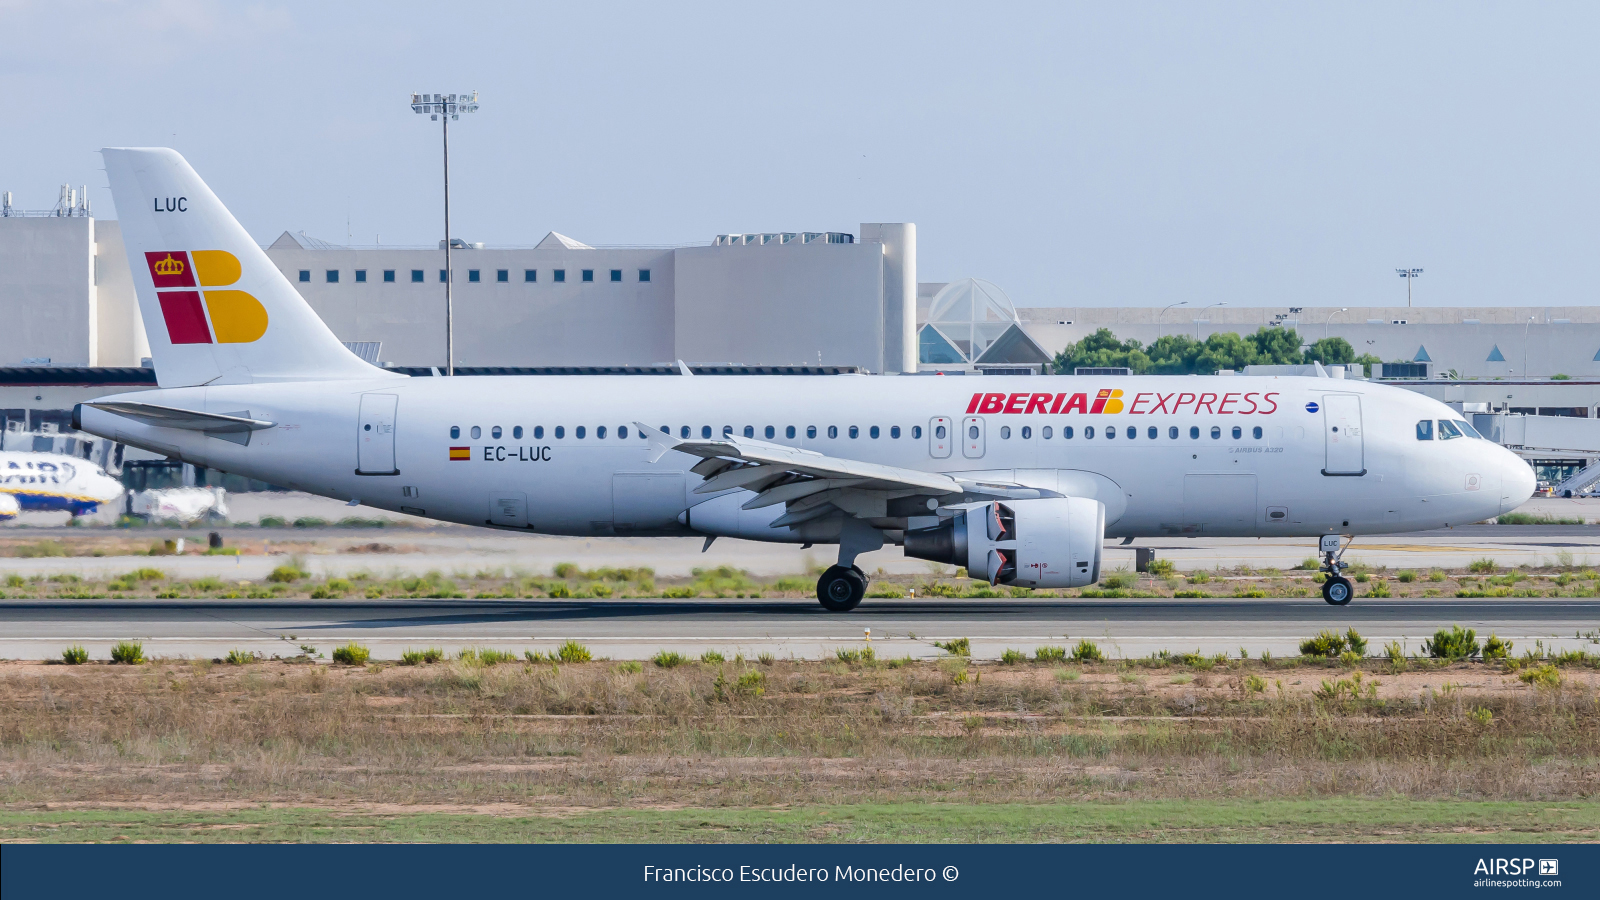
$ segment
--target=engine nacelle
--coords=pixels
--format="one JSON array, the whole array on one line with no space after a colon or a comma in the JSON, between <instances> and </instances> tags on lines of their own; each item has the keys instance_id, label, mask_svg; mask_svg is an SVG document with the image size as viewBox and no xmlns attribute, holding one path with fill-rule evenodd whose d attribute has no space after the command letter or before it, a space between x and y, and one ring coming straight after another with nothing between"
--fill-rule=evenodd
<instances>
[{"instance_id":1,"label":"engine nacelle","mask_svg":"<svg viewBox=\"0 0 1600 900\"><path fill-rule=\"evenodd\" d=\"M906 531L904 547L907 556L966 567L970 577L987 579L991 583L1037 588L1080 587L1095 583L1099 578L1105 522L1105 506L1097 500L1070 497L1005 501L964 505L937 527Z\"/></svg>"}]
</instances>

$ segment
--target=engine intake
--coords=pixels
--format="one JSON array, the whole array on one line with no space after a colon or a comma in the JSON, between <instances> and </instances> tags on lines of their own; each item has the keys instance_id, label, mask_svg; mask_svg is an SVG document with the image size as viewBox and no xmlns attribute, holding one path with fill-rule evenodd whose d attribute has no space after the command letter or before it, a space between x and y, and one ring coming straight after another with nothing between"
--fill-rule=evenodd
<instances>
[{"instance_id":1,"label":"engine intake","mask_svg":"<svg viewBox=\"0 0 1600 900\"><path fill-rule=\"evenodd\" d=\"M907 556L966 567L970 577L987 579L990 583L1039 588L1082 587L1098 581L1105 524L1105 506L1097 500L1072 497L989 502L962 506L949 518L934 528L906 531L903 545Z\"/></svg>"}]
</instances>

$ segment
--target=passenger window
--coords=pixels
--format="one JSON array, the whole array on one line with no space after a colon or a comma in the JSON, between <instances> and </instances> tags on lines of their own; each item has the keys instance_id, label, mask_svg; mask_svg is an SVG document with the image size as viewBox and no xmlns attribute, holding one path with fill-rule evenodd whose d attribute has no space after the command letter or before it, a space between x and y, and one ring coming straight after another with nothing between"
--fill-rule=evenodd
<instances>
[{"instance_id":1,"label":"passenger window","mask_svg":"<svg viewBox=\"0 0 1600 900\"><path fill-rule=\"evenodd\" d=\"M1053 430L1051 426L1044 426L1041 430L1041 438L1045 440L1051 439L1053 434Z\"/></svg>"},{"instance_id":2,"label":"passenger window","mask_svg":"<svg viewBox=\"0 0 1600 900\"><path fill-rule=\"evenodd\" d=\"M901 430L900 426L891 426L890 433L891 439L899 439L901 436Z\"/></svg>"},{"instance_id":3,"label":"passenger window","mask_svg":"<svg viewBox=\"0 0 1600 900\"><path fill-rule=\"evenodd\" d=\"M1242 437L1242 428L1239 426L1233 426L1231 432L1233 438L1237 440Z\"/></svg>"},{"instance_id":4,"label":"passenger window","mask_svg":"<svg viewBox=\"0 0 1600 900\"><path fill-rule=\"evenodd\" d=\"M1000 436L1003 440L1011 438L1011 429L1007 426L1002 426L1000 429Z\"/></svg>"},{"instance_id":5,"label":"passenger window","mask_svg":"<svg viewBox=\"0 0 1600 900\"><path fill-rule=\"evenodd\" d=\"M764 428L764 434L765 438L770 439L774 438L776 433L774 426L769 425Z\"/></svg>"},{"instance_id":6,"label":"passenger window","mask_svg":"<svg viewBox=\"0 0 1600 900\"><path fill-rule=\"evenodd\" d=\"M733 434L733 427L730 425L724 425L722 432L723 437L731 437Z\"/></svg>"},{"instance_id":7,"label":"passenger window","mask_svg":"<svg viewBox=\"0 0 1600 900\"><path fill-rule=\"evenodd\" d=\"M702 439L710 439L712 436L712 429L710 425L706 425L701 428Z\"/></svg>"},{"instance_id":8,"label":"passenger window","mask_svg":"<svg viewBox=\"0 0 1600 900\"><path fill-rule=\"evenodd\" d=\"M544 435L544 431L543 426L535 426L533 433L534 439L543 439Z\"/></svg>"},{"instance_id":9,"label":"passenger window","mask_svg":"<svg viewBox=\"0 0 1600 900\"><path fill-rule=\"evenodd\" d=\"M617 430L617 435L619 439L626 439L628 436L628 430L626 426L619 426Z\"/></svg>"},{"instance_id":10,"label":"passenger window","mask_svg":"<svg viewBox=\"0 0 1600 900\"><path fill-rule=\"evenodd\" d=\"M1169 439L1178 439L1179 435L1179 431L1178 427L1174 426L1169 426Z\"/></svg>"},{"instance_id":11,"label":"passenger window","mask_svg":"<svg viewBox=\"0 0 1600 900\"><path fill-rule=\"evenodd\" d=\"M502 434L502 430L500 426L494 426L491 431L492 438L497 439L501 438Z\"/></svg>"},{"instance_id":12,"label":"passenger window","mask_svg":"<svg viewBox=\"0 0 1600 900\"><path fill-rule=\"evenodd\" d=\"M743 436L747 438L754 438L754 426L746 425L743 430Z\"/></svg>"},{"instance_id":13,"label":"passenger window","mask_svg":"<svg viewBox=\"0 0 1600 900\"><path fill-rule=\"evenodd\" d=\"M1117 435L1117 431L1115 426L1109 426L1104 429L1106 439L1115 439Z\"/></svg>"},{"instance_id":14,"label":"passenger window","mask_svg":"<svg viewBox=\"0 0 1600 900\"><path fill-rule=\"evenodd\" d=\"M817 426L808 426L806 430L806 437L809 439L815 439L817 435Z\"/></svg>"},{"instance_id":15,"label":"passenger window","mask_svg":"<svg viewBox=\"0 0 1600 900\"><path fill-rule=\"evenodd\" d=\"M690 426L685 425L680 428L680 435L681 439L688 439L691 434ZM670 434L670 431L666 432Z\"/></svg>"},{"instance_id":16,"label":"passenger window","mask_svg":"<svg viewBox=\"0 0 1600 900\"><path fill-rule=\"evenodd\" d=\"M1086 426L1083 431L1086 439L1093 439L1095 436L1095 428L1092 426Z\"/></svg>"},{"instance_id":17,"label":"passenger window","mask_svg":"<svg viewBox=\"0 0 1600 900\"><path fill-rule=\"evenodd\" d=\"M449 433L452 439L460 439L460 426L451 426Z\"/></svg>"},{"instance_id":18,"label":"passenger window","mask_svg":"<svg viewBox=\"0 0 1600 900\"><path fill-rule=\"evenodd\" d=\"M1433 420L1426 419L1416 422L1416 436L1418 441L1430 441L1434 439L1433 428Z\"/></svg>"},{"instance_id":19,"label":"passenger window","mask_svg":"<svg viewBox=\"0 0 1600 900\"><path fill-rule=\"evenodd\" d=\"M1064 426L1062 430L1062 439L1072 439L1074 436L1074 428L1071 426Z\"/></svg>"},{"instance_id":20,"label":"passenger window","mask_svg":"<svg viewBox=\"0 0 1600 900\"><path fill-rule=\"evenodd\" d=\"M941 440L945 439L947 433L945 425L940 425L935 427L934 435L936 438Z\"/></svg>"},{"instance_id":21,"label":"passenger window","mask_svg":"<svg viewBox=\"0 0 1600 900\"><path fill-rule=\"evenodd\" d=\"M859 430L858 426L851 425L853 426L849 426L848 432L850 439L855 439L859 437Z\"/></svg>"},{"instance_id":22,"label":"passenger window","mask_svg":"<svg viewBox=\"0 0 1600 900\"><path fill-rule=\"evenodd\" d=\"M1190 439L1198 439L1200 436L1200 430L1198 426L1191 426L1189 432Z\"/></svg>"},{"instance_id":23,"label":"passenger window","mask_svg":"<svg viewBox=\"0 0 1600 900\"><path fill-rule=\"evenodd\" d=\"M1134 426L1128 426L1126 430L1126 437L1131 440L1137 438L1137 428Z\"/></svg>"},{"instance_id":24,"label":"passenger window","mask_svg":"<svg viewBox=\"0 0 1600 900\"><path fill-rule=\"evenodd\" d=\"M1150 426L1147 430L1147 437L1153 440L1158 438L1159 431L1156 426Z\"/></svg>"},{"instance_id":25,"label":"passenger window","mask_svg":"<svg viewBox=\"0 0 1600 900\"><path fill-rule=\"evenodd\" d=\"M880 427L875 425L869 428L869 437L873 439L878 439L880 436Z\"/></svg>"},{"instance_id":26,"label":"passenger window","mask_svg":"<svg viewBox=\"0 0 1600 900\"><path fill-rule=\"evenodd\" d=\"M785 432L786 438L791 439L795 438L796 434L796 427L791 425L786 427Z\"/></svg>"},{"instance_id":27,"label":"passenger window","mask_svg":"<svg viewBox=\"0 0 1600 900\"><path fill-rule=\"evenodd\" d=\"M523 427L519 425L513 428L513 438L520 440L523 436Z\"/></svg>"},{"instance_id":28,"label":"passenger window","mask_svg":"<svg viewBox=\"0 0 1600 900\"><path fill-rule=\"evenodd\" d=\"M1020 435L1022 439L1031 439L1032 435L1032 430L1030 426L1023 426Z\"/></svg>"},{"instance_id":29,"label":"passenger window","mask_svg":"<svg viewBox=\"0 0 1600 900\"><path fill-rule=\"evenodd\" d=\"M584 439L586 435L586 426L576 426L574 433L576 439Z\"/></svg>"},{"instance_id":30,"label":"passenger window","mask_svg":"<svg viewBox=\"0 0 1600 900\"><path fill-rule=\"evenodd\" d=\"M979 430L978 426L974 425L969 427L969 438L975 440L979 437Z\"/></svg>"},{"instance_id":31,"label":"passenger window","mask_svg":"<svg viewBox=\"0 0 1600 900\"><path fill-rule=\"evenodd\" d=\"M1220 439L1222 433L1220 427L1216 426L1212 426L1210 430L1210 435L1213 440Z\"/></svg>"},{"instance_id":32,"label":"passenger window","mask_svg":"<svg viewBox=\"0 0 1600 900\"><path fill-rule=\"evenodd\" d=\"M1449 440L1464 436L1455 423L1449 420L1438 420L1439 440Z\"/></svg>"},{"instance_id":33,"label":"passenger window","mask_svg":"<svg viewBox=\"0 0 1600 900\"><path fill-rule=\"evenodd\" d=\"M564 426L556 426L554 430L554 437L559 440L564 438L565 432Z\"/></svg>"},{"instance_id":34,"label":"passenger window","mask_svg":"<svg viewBox=\"0 0 1600 900\"><path fill-rule=\"evenodd\" d=\"M481 428L478 426L472 426L470 433L470 437L473 439L479 439L481 435Z\"/></svg>"},{"instance_id":35,"label":"passenger window","mask_svg":"<svg viewBox=\"0 0 1600 900\"><path fill-rule=\"evenodd\" d=\"M596 430L596 435L597 439L605 439L607 430L605 426L598 426ZM582 437L580 432L580 437Z\"/></svg>"},{"instance_id":36,"label":"passenger window","mask_svg":"<svg viewBox=\"0 0 1600 900\"><path fill-rule=\"evenodd\" d=\"M920 439L922 435L922 430L920 426L912 426L912 437L915 439ZM940 431L942 436L943 429L941 425Z\"/></svg>"},{"instance_id":37,"label":"passenger window","mask_svg":"<svg viewBox=\"0 0 1600 900\"><path fill-rule=\"evenodd\" d=\"M837 426L828 426L827 435L829 439L836 439L838 435L838 431Z\"/></svg>"},{"instance_id":38,"label":"passenger window","mask_svg":"<svg viewBox=\"0 0 1600 900\"><path fill-rule=\"evenodd\" d=\"M1260 440L1263 436L1263 430L1261 426L1255 426L1252 430L1252 435L1254 439Z\"/></svg>"}]
</instances>

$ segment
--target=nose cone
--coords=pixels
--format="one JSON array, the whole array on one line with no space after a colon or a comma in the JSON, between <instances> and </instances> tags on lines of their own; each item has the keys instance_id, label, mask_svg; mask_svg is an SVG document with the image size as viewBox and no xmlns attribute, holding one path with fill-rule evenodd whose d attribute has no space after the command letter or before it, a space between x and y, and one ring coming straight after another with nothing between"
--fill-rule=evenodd
<instances>
[{"instance_id":1,"label":"nose cone","mask_svg":"<svg viewBox=\"0 0 1600 900\"><path fill-rule=\"evenodd\" d=\"M120 482L107 476L96 478L91 490L95 499L103 503L118 500L123 496L124 488Z\"/></svg>"},{"instance_id":2,"label":"nose cone","mask_svg":"<svg viewBox=\"0 0 1600 900\"><path fill-rule=\"evenodd\" d=\"M1501 513L1508 513L1520 506L1533 496L1536 486L1536 479L1533 469L1522 459L1504 448L1494 447L1499 457L1498 463L1501 479Z\"/></svg>"}]
</instances>

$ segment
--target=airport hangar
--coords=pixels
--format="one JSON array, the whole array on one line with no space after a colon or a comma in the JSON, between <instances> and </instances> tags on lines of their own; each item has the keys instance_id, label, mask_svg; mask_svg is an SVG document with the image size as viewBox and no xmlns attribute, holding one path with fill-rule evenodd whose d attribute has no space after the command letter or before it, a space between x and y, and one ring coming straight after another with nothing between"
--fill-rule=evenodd
<instances>
[{"instance_id":1,"label":"airport hangar","mask_svg":"<svg viewBox=\"0 0 1600 900\"><path fill-rule=\"evenodd\" d=\"M673 374L680 359L698 373L1032 374L1047 371L1053 353L1101 328L1149 344L1162 334L1250 333L1261 327L1295 328L1305 341L1342 336L1357 350L1393 362L1371 375L1435 397L1469 413L1582 418L1594 423L1567 423L1561 438L1521 446L1522 426L1484 425L1536 463L1544 479L1557 482L1600 459L1600 307L1211 307L1015 307L999 287L976 279L919 284L915 224L863 223L858 232L766 232L717 235L705 244L678 246L592 246L553 232L532 246L496 246L454 241L452 266L458 372L476 374L611 372ZM72 405L106 393L155 387L118 223L94 218L84 195L65 186L54 210L26 211L0 204L0 298L10 326L0 335L0 418L6 449L52 448L81 455L87 442L68 432ZM370 362L428 376L444 364L443 247L337 245L286 230L264 250L341 339ZM100 447L97 460L120 461L122 448ZM130 449L127 457L149 469L164 465Z\"/></svg>"}]
</instances>

